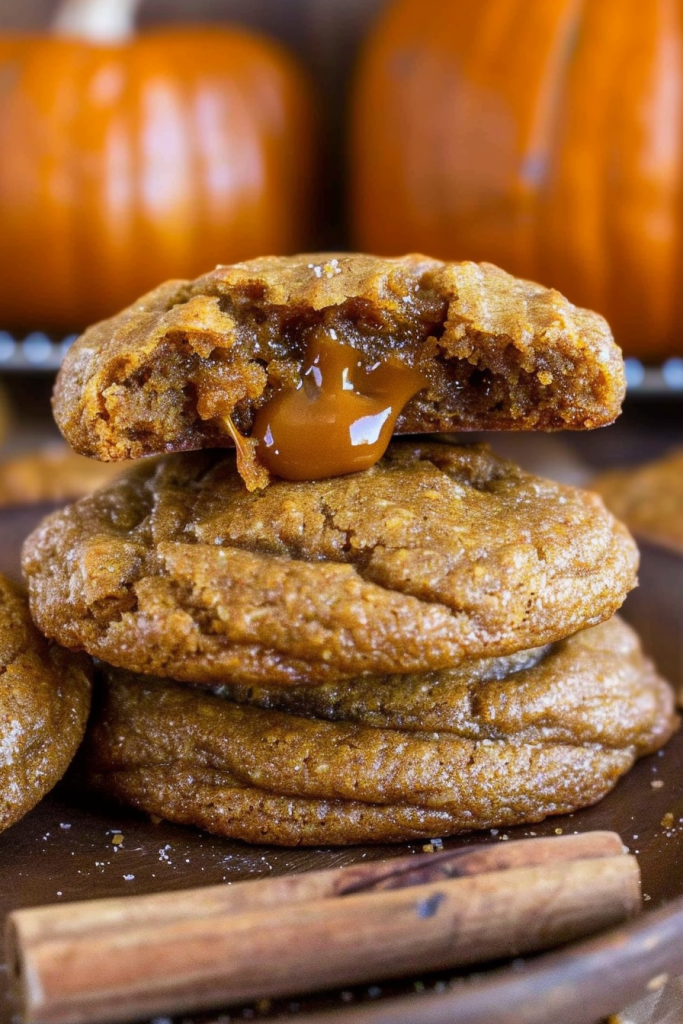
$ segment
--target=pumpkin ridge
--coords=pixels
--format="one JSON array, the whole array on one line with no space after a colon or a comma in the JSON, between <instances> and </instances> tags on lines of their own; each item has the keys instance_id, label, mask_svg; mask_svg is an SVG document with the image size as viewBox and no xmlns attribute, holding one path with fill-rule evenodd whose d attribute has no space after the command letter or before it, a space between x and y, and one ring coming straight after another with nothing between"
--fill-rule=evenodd
<instances>
[{"instance_id":1,"label":"pumpkin ridge","mask_svg":"<svg viewBox=\"0 0 683 1024\"><path fill-rule=\"evenodd\" d=\"M114 312L166 277L193 277L206 267L268 251L293 251L307 243L313 215L314 126L312 89L304 72L279 45L248 31L190 25L175 29L153 29L113 45L95 44L76 38L26 37L9 46L0 34L0 139L4 145L0 171L0 276L3 282L0 311L3 329L71 333Z\"/></svg>"},{"instance_id":2,"label":"pumpkin ridge","mask_svg":"<svg viewBox=\"0 0 683 1024\"><path fill-rule=\"evenodd\" d=\"M653 361L681 352L683 221L683 7L681 0L590 0L481 0L476 4L442 4L436 17L425 19L422 0L395 0L385 5L362 53L354 83L350 139L354 236L363 248L388 254L420 249L441 258L490 260L521 276L551 281L578 304L605 315L625 353Z\"/></svg>"}]
</instances>

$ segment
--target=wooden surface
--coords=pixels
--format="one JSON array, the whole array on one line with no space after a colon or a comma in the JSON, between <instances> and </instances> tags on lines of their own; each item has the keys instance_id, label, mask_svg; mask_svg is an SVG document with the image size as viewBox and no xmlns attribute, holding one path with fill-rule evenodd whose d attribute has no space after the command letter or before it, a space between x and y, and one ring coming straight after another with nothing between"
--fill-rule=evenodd
<instances>
[{"instance_id":1,"label":"wooden surface","mask_svg":"<svg viewBox=\"0 0 683 1024\"><path fill-rule=\"evenodd\" d=\"M483 841L498 843L508 838L603 829L616 830L641 863L645 901L642 920L617 932L617 938L601 938L541 957L530 958L492 973L462 979L451 972L372 984L316 996L261 1003L227 1011L230 1021L281 1016L317 1022L321 1010L342 1013L349 1024L364 1021L419 1024L457 1021L467 1024L493 1020L491 1005L496 1005L496 1024L514 1021L582 1024L636 999L659 974L683 971L683 911L673 902L683 894L683 733L679 733L660 754L642 760L599 806L534 826L443 841L446 849ZM422 845L310 850L254 847L164 823L153 824L145 817L113 806L76 799L64 784L18 824L0 836L0 911L70 900L166 891L347 864L419 851ZM5 511L0 516L0 570L17 576L20 542L47 509ZM0 1023L10 1023L12 1011L4 990L0 991ZM667 813L673 815L673 826L661 825ZM216 1020L215 1014L191 1020ZM681 570L676 562L668 571Z\"/></svg>"}]
</instances>

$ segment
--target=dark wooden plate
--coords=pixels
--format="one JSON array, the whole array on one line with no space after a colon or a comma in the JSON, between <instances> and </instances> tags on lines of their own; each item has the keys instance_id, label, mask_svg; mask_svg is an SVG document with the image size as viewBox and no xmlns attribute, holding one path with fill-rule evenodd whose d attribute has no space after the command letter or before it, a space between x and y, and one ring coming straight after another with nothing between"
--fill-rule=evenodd
<instances>
[{"instance_id":1,"label":"dark wooden plate","mask_svg":"<svg viewBox=\"0 0 683 1024\"><path fill-rule=\"evenodd\" d=\"M445 973L335 992L229 1009L224 1013L182 1019L184 1023L285 1017L310 1022L342 1020L348 1024L491 1024L590 1024L632 1002L683 969L683 730L657 755L642 760L598 806L534 826L443 841L446 847L565 832L614 828L639 859L643 875L644 913L628 926L541 956L531 957L464 976ZM0 908L3 915L14 907L169 890L333 866L420 850L420 846L305 850L250 846L164 823L156 825L141 815L97 802L82 803L62 785L19 823L0 836ZM20 543L47 508L0 512L0 571L17 577ZM2 971L0 975L0 1021L6 1024L12 1019ZM672 826L661 825L667 814L674 815ZM124 836L119 846L111 842L116 834Z\"/></svg>"}]
</instances>

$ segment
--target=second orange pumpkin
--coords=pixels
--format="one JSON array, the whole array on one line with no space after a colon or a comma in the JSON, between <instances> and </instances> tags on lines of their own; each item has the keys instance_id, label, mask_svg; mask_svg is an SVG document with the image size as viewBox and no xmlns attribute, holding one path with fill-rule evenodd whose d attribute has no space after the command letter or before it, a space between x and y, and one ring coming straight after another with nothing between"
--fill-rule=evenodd
<instances>
[{"instance_id":1,"label":"second orange pumpkin","mask_svg":"<svg viewBox=\"0 0 683 1024\"><path fill-rule=\"evenodd\" d=\"M515 273L558 287L578 304L597 309L611 321L617 341L630 353L652 360L683 349L683 0L400 0L389 7L368 44L356 86L353 126L353 207L357 245L386 255L417 249L443 258L490 260Z\"/></svg>"}]
</instances>

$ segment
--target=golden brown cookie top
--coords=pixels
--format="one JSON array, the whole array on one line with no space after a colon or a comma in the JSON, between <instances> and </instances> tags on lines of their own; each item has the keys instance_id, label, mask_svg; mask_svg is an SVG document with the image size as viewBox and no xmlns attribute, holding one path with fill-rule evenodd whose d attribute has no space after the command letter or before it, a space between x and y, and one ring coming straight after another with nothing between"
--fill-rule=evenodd
<instances>
[{"instance_id":1,"label":"golden brown cookie top","mask_svg":"<svg viewBox=\"0 0 683 1024\"><path fill-rule=\"evenodd\" d=\"M608 507L626 523L633 532L644 538L673 547L683 553L683 449L677 449L660 459L642 466L605 472L591 482L591 487L601 495Z\"/></svg>"},{"instance_id":2,"label":"golden brown cookie top","mask_svg":"<svg viewBox=\"0 0 683 1024\"><path fill-rule=\"evenodd\" d=\"M234 453L219 450L169 457L129 469L108 487L49 517L26 541L23 561L35 619L45 634L124 668L198 682L242 681L304 684L361 674L404 673L442 668L472 657L503 655L559 639L613 614L635 582L637 554L633 540L594 495L535 477L494 455L486 447L394 440L382 460L365 472L304 483L277 481L263 491L248 493L236 472Z\"/></svg>"},{"instance_id":3,"label":"golden brown cookie top","mask_svg":"<svg viewBox=\"0 0 683 1024\"><path fill-rule=\"evenodd\" d=\"M257 411L281 389L296 389L311 341L320 337L352 348L366 369L381 361L418 368L427 382L400 413L395 431L416 433L488 429L586 429L607 424L618 415L624 392L623 362L606 323L598 314L577 308L557 292L514 277L489 264L447 263L417 255L388 259L358 254L316 255L259 259L217 269L194 281L166 282L118 315L87 330L67 354L55 388L53 412L69 444L83 454L109 460L232 444L226 418L243 437L250 436Z\"/></svg>"},{"instance_id":4,"label":"golden brown cookie top","mask_svg":"<svg viewBox=\"0 0 683 1024\"><path fill-rule=\"evenodd\" d=\"M0 576L0 831L22 817L63 775L83 736L90 705L90 662L85 656L72 654L45 640L32 623L25 593Z\"/></svg>"}]
</instances>

